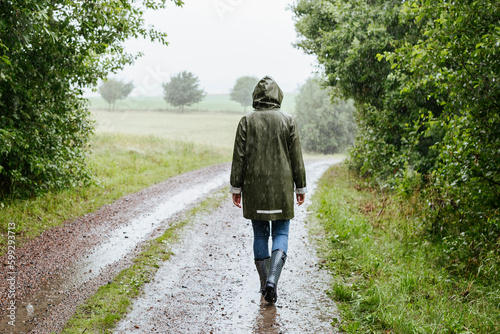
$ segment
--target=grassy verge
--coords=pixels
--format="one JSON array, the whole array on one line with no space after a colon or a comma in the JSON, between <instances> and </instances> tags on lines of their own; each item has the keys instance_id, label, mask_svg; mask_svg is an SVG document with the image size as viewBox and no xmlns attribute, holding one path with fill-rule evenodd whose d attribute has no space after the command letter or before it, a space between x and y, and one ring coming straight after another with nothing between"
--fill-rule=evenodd
<instances>
[{"instance_id":1,"label":"grassy verge","mask_svg":"<svg viewBox=\"0 0 500 334\"><path fill-rule=\"evenodd\" d=\"M205 213L215 208L221 200L227 198L227 188L203 202L197 207L187 214L185 219L166 230L164 234L156 239L149 242L134 260L134 264L120 272L111 283L99 288L97 292L83 304L78 307L75 313L63 329L62 333L111 333L116 324L129 312L132 301L140 292L144 284L149 282L153 278L161 263L169 259L172 253L169 249L171 244L177 240L181 229L192 221L199 212Z\"/></svg>"},{"instance_id":2,"label":"grassy verge","mask_svg":"<svg viewBox=\"0 0 500 334\"><path fill-rule=\"evenodd\" d=\"M16 241L19 247L26 241L38 236L46 230L59 225L65 221L95 210L103 205L108 204L125 195L132 193L176 175L213 164L229 161L231 152L186 143L171 141L164 138L152 136L124 135L101 133L93 138L92 147L94 151L89 160L96 180L94 185L58 192L53 192L32 200L5 200L0 206L0 255L5 251L8 223L16 223Z\"/></svg>"},{"instance_id":3,"label":"grassy verge","mask_svg":"<svg viewBox=\"0 0 500 334\"><path fill-rule=\"evenodd\" d=\"M405 202L363 186L361 181L349 176L344 166L336 166L329 170L323 178L313 199L313 210L326 235L324 247L325 265L335 278L330 294L338 302L342 320L338 326L344 331L350 333L500 333L500 285L498 280L484 283L451 275L435 261L443 250L440 245L430 241L417 213L420 204L417 199L409 199Z\"/></svg>"}]
</instances>

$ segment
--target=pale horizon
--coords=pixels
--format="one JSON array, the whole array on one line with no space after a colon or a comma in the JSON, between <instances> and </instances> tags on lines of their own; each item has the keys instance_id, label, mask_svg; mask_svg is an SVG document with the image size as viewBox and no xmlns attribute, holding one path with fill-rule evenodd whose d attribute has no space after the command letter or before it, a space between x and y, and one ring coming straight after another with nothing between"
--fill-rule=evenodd
<instances>
[{"instance_id":1,"label":"pale horizon","mask_svg":"<svg viewBox=\"0 0 500 334\"><path fill-rule=\"evenodd\" d=\"M135 87L130 96L163 96L161 83L169 81L171 76L185 70L194 73L199 79L200 86L210 95L228 94L238 77L249 75L260 78L266 75L272 76L284 92L293 93L310 77L317 71L315 57L304 53L291 44L297 41L292 12L286 9L293 1L286 0L222 1L191 0L186 2L183 7L177 7L172 3L167 3L167 9L159 11L149 11L146 16L146 25L152 24L158 29L167 33L168 46L164 46L144 40L131 40L126 42L126 50L133 53L143 52L144 56L136 60L135 64L110 77L133 82ZM84 96L89 97L100 95L88 90Z\"/></svg>"}]
</instances>

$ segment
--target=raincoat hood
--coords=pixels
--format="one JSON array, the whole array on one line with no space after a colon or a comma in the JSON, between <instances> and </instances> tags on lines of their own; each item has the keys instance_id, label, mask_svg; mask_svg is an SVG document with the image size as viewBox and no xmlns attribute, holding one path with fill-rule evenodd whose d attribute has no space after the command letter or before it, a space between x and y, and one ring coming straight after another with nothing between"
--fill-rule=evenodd
<instances>
[{"instance_id":1,"label":"raincoat hood","mask_svg":"<svg viewBox=\"0 0 500 334\"><path fill-rule=\"evenodd\" d=\"M268 109L272 109L281 108L281 104L283 99L283 92L275 81L270 76L266 76L261 79L255 88L252 95L253 99L253 108L257 110Z\"/></svg>"}]
</instances>

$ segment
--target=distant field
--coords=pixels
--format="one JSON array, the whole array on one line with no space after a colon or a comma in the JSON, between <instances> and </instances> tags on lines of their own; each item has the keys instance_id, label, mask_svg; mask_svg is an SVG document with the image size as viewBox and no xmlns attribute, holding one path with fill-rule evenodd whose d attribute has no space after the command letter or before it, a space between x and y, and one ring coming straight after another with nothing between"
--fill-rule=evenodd
<instances>
[{"instance_id":1,"label":"distant field","mask_svg":"<svg viewBox=\"0 0 500 334\"><path fill-rule=\"evenodd\" d=\"M231 112L199 111L191 111L182 113L169 111L116 111L112 112L101 110L92 110L96 123L96 130L98 134L107 133L116 133L136 135L154 135L171 140L207 145L213 148L220 154L230 156L232 152L237 125L243 114ZM319 159L327 157L321 154L313 154L305 152L305 159ZM329 157L336 157L342 155L332 155Z\"/></svg>"},{"instance_id":2,"label":"distant field","mask_svg":"<svg viewBox=\"0 0 500 334\"><path fill-rule=\"evenodd\" d=\"M179 109L166 103L162 96L156 97L132 97L116 102L115 110L130 111L158 111L177 110ZM194 111L216 111L231 112L243 114L245 109L238 103L229 99L229 94L212 94L205 97L203 101L186 108L187 110ZM108 110L109 106L107 102L100 97L89 97L90 109L95 110ZM296 93L285 93L285 97L283 103L283 110L293 114L295 103L295 99ZM247 107L247 112L251 110L251 107Z\"/></svg>"},{"instance_id":3,"label":"distant field","mask_svg":"<svg viewBox=\"0 0 500 334\"><path fill-rule=\"evenodd\" d=\"M107 132L140 135L156 135L167 139L193 143L207 145L224 150L232 150L237 125L243 113L206 111L204 112L186 112L182 113L167 111L117 111L111 112L100 110L93 110L93 114L97 123L96 126L97 133Z\"/></svg>"},{"instance_id":4,"label":"distant field","mask_svg":"<svg viewBox=\"0 0 500 334\"><path fill-rule=\"evenodd\" d=\"M96 130L101 133L106 132L139 135L156 135L164 138L199 144L209 145L217 149L232 150L237 125L240 119L244 114L243 108L240 104L230 100L228 95L207 95L203 101L188 108L183 112L167 104L162 97L139 97L118 101L114 111L108 111L108 103L100 97L89 98L91 110L96 120ZM296 94L287 94L283 102L283 110L292 113ZM247 112L252 109L248 106Z\"/></svg>"}]
</instances>

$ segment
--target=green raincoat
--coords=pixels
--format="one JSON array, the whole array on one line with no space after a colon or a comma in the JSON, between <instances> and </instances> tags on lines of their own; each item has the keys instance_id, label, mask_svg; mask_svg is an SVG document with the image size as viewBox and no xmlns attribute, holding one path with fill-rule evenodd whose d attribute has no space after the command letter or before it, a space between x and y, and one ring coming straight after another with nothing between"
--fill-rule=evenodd
<instances>
[{"instance_id":1,"label":"green raincoat","mask_svg":"<svg viewBox=\"0 0 500 334\"><path fill-rule=\"evenodd\" d=\"M283 92L272 78L266 76L257 85L253 93L253 106L255 110L242 117L237 129L234 147L230 181L232 194L242 193L243 211L244 217L248 219L272 221L290 219L294 217L294 185L296 194L302 194L306 192L306 178L297 126L291 116L280 110L283 97Z\"/></svg>"}]
</instances>

